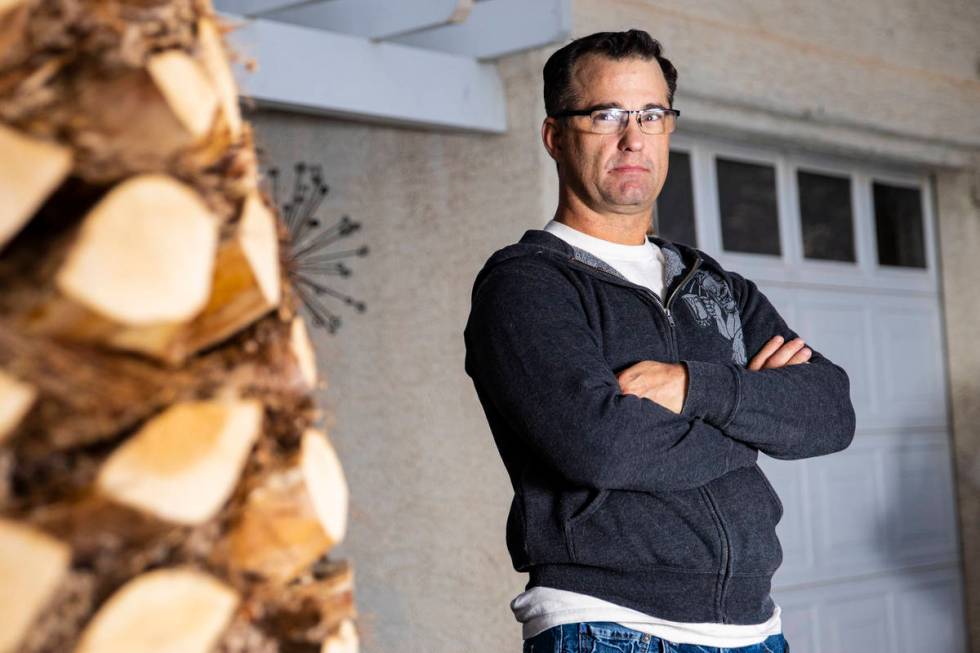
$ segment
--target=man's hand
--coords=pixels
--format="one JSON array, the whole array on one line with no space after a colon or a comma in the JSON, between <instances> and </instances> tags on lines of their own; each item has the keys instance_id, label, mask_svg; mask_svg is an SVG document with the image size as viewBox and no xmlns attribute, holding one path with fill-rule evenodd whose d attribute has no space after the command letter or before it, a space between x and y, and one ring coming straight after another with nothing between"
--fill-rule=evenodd
<instances>
[{"instance_id":1,"label":"man's hand","mask_svg":"<svg viewBox=\"0 0 980 653\"><path fill-rule=\"evenodd\" d=\"M804 342L800 337L784 343L782 336L773 336L752 359L747 366L748 369L756 371L762 369L778 368L783 366L809 362L812 351L804 346Z\"/></svg>"},{"instance_id":2,"label":"man's hand","mask_svg":"<svg viewBox=\"0 0 980 653\"><path fill-rule=\"evenodd\" d=\"M617 376L622 392L647 398L679 414L683 406L687 385L687 367L679 363L666 363L658 361L647 360L635 364L619 372Z\"/></svg>"},{"instance_id":3,"label":"man's hand","mask_svg":"<svg viewBox=\"0 0 980 653\"><path fill-rule=\"evenodd\" d=\"M678 363L666 363L658 361L641 361L619 372L616 376L623 394L631 394L650 399L676 413L680 413L686 396L687 384L687 370L685 365ZM807 363L812 353L800 337L784 343L781 336L773 336L749 362L747 368L754 371L781 367L788 365Z\"/></svg>"}]
</instances>

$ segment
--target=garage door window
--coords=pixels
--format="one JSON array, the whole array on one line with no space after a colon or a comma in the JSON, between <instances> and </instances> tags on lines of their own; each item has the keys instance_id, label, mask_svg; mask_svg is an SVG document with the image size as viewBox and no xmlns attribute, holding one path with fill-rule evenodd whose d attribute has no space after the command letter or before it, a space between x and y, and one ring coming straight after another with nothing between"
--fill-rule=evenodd
<instances>
[{"instance_id":1,"label":"garage door window","mask_svg":"<svg viewBox=\"0 0 980 653\"><path fill-rule=\"evenodd\" d=\"M775 170L774 166L721 158L716 158L716 168L722 241L722 246L726 251L776 255L781 255L777 202Z\"/></svg>"},{"instance_id":2,"label":"garage door window","mask_svg":"<svg viewBox=\"0 0 980 653\"><path fill-rule=\"evenodd\" d=\"M856 262L850 178L798 170L797 177L803 246L805 258L847 262Z\"/></svg>"},{"instance_id":3,"label":"garage door window","mask_svg":"<svg viewBox=\"0 0 980 653\"><path fill-rule=\"evenodd\" d=\"M873 188L874 214L877 240L878 260L881 265L921 268L926 268L925 246L924 241L921 191L917 188L897 186L874 181Z\"/></svg>"},{"instance_id":4,"label":"garage door window","mask_svg":"<svg viewBox=\"0 0 980 653\"><path fill-rule=\"evenodd\" d=\"M690 153L673 150L669 154L668 174L663 188L656 202L656 213L654 217L654 229L655 233L669 240L697 247L691 163Z\"/></svg>"}]
</instances>

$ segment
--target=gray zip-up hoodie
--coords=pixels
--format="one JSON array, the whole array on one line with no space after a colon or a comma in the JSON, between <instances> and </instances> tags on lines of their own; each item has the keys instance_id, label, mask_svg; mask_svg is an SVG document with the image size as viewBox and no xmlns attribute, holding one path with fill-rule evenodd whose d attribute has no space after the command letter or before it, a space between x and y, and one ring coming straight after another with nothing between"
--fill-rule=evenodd
<instances>
[{"instance_id":1,"label":"gray zip-up hoodie","mask_svg":"<svg viewBox=\"0 0 980 653\"><path fill-rule=\"evenodd\" d=\"M845 449L853 438L855 421L846 371L813 349L809 363L755 371L746 369L747 362L772 336L797 337L753 282L725 269L703 251L650 235L664 253L666 302L588 253L543 230L528 230L518 242L493 253L474 281L471 312L464 331L467 373L473 381L515 493L507 523L506 540L515 570L531 573L527 588L540 585L584 593L673 621L756 624L772 616L771 577L783 559L775 528L784 508L756 462L759 450L780 460L813 457ZM642 360L684 363L688 372L687 395L680 415L650 400L621 392L615 373Z\"/></svg>"}]
</instances>

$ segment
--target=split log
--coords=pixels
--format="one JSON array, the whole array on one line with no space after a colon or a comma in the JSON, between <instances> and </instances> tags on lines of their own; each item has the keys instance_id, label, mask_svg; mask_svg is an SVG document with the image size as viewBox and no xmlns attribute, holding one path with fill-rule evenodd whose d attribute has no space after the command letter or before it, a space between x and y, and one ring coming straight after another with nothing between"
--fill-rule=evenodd
<instances>
[{"instance_id":1,"label":"split log","mask_svg":"<svg viewBox=\"0 0 980 653\"><path fill-rule=\"evenodd\" d=\"M112 454L99 472L96 485L101 495L169 522L185 524L200 524L214 516L231 494L238 480L247 456L261 431L263 407L257 400L237 401L201 401L176 404L151 420Z\"/></svg>"},{"instance_id":2,"label":"split log","mask_svg":"<svg viewBox=\"0 0 980 653\"><path fill-rule=\"evenodd\" d=\"M193 137L200 139L210 131L218 105L218 97L207 74L193 58L182 50L171 50L152 55L147 63L147 70L176 117Z\"/></svg>"},{"instance_id":3,"label":"split log","mask_svg":"<svg viewBox=\"0 0 980 653\"><path fill-rule=\"evenodd\" d=\"M71 555L70 549L64 544L32 528L0 518L0 622L4 623L0 631L0 652L14 651L37 616L50 600L67 571Z\"/></svg>"},{"instance_id":4,"label":"split log","mask_svg":"<svg viewBox=\"0 0 980 653\"><path fill-rule=\"evenodd\" d=\"M76 653L206 653L212 649L226 628L240 600L233 590L212 577L191 569L161 569L141 575L116 592L98 612L82 634Z\"/></svg>"},{"instance_id":5,"label":"split log","mask_svg":"<svg viewBox=\"0 0 980 653\"><path fill-rule=\"evenodd\" d=\"M30 316L32 328L42 333L80 340L110 340L117 332L129 327L160 323L189 321L207 302L213 273L218 224L214 217L192 189L165 175L141 175L119 184L87 214L64 262L58 271L55 282L60 294L51 297Z\"/></svg>"},{"instance_id":6,"label":"split log","mask_svg":"<svg viewBox=\"0 0 980 653\"><path fill-rule=\"evenodd\" d=\"M240 219L232 236L222 241L216 255L209 299L202 311L191 321L181 324L167 324L122 330L112 335L107 342L114 346L143 353L173 365L180 365L191 355L236 333L278 306L281 300L280 271L276 219L255 192L245 200Z\"/></svg>"},{"instance_id":7,"label":"split log","mask_svg":"<svg viewBox=\"0 0 980 653\"><path fill-rule=\"evenodd\" d=\"M312 389L316 386L318 378L315 354L304 320L301 316L297 315L291 323L290 338L290 349L295 357L304 381L308 388Z\"/></svg>"},{"instance_id":8,"label":"split log","mask_svg":"<svg viewBox=\"0 0 980 653\"><path fill-rule=\"evenodd\" d=\"M23 227L44 200L64 179L71 167L72 155L69 149L56 143L27 136L0 124L0 204L3 208L0 214L0 249Z\"/></svg>"},{"instance_id":9,"label":"split log","mask_svg":"<svg viewBox=\"0 0 980 653\"><path fill-rule=\"evenodd\" d=\"M35 388L31 385L23 382L0 370L0 445L13 432L35 401L37 393Z\"/></svg>"},{"instance_id":10,"label":"split log","mask_svg":"<svg viewBox=\"0 0 980 653\"><path fill-rule=\"evenodd\" d=\"M230 561L233 566L260 574L279 583L291 580L343 539L346 531L347 517L348 487L336 453L324 435L312 428L303 433L300 453L284 469L268 474L262 483L249 493L238 522L229 535Z\"/></svg>"},{"instance_id":11,"label":"split log","mask_svg":"<svg viewBox=\"0 0 980 653\"><path fill-rule=\"evenodd\" d=\"M205 18L198 22L197 28L198 36L198 44L203 65L213 83L218 96L222 117L232 140L239 140L242 130L242 122L238 99L237 86L223 48L219 31L213 20Z\"/></svg>"},{"instance_id":12,"label":"split log","mask_svg":"<svg viewBox=\"0 0 980 653\"><path fill-rule=\"evenodd\" d=\"M353 600L354 586L353 566L347 561L329 562L320 561L309 572L285 585L270 582L256 586L250 593L246 610L254 612L257 621L265 631L272 634L280 641L319 646L335 632L342 623L356 619L357 613Z\"/></svg>"},{"instance_id":13,"label":"split log","mask_svg":"<svg viewBox=\"0 0 980 653\"><path fill-rule=\"evenodd\" d=\"M348 620L343 622L337 630L337 632L331 635L323 644L321 653L357 653L359 646L358 636L353 622Z\"/></svg>"}]
</instances>

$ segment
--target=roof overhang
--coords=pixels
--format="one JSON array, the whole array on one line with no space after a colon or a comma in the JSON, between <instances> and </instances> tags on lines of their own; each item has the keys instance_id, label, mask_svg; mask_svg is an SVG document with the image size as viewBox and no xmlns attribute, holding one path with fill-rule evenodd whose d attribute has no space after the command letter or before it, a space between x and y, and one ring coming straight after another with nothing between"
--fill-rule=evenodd
<instances>
[{"instance_id":1,"label":"roof overhang","mask_svg":"<svg viewBox=\"0 0 980 653\"><path fill-rule=\"evenodd\" d=\"M420 0L411 3L382 0L317 0L299 3L282 0L216 0L215 4L233 24L240 25L229 37L235 50L258 64L254 71L236 65L236 74L243 93L263 106L348 118L436 128L498 133L506 131L506 97L493 59L565 40L571 31L570 0Z\"/></svg>"}]
</instances>

